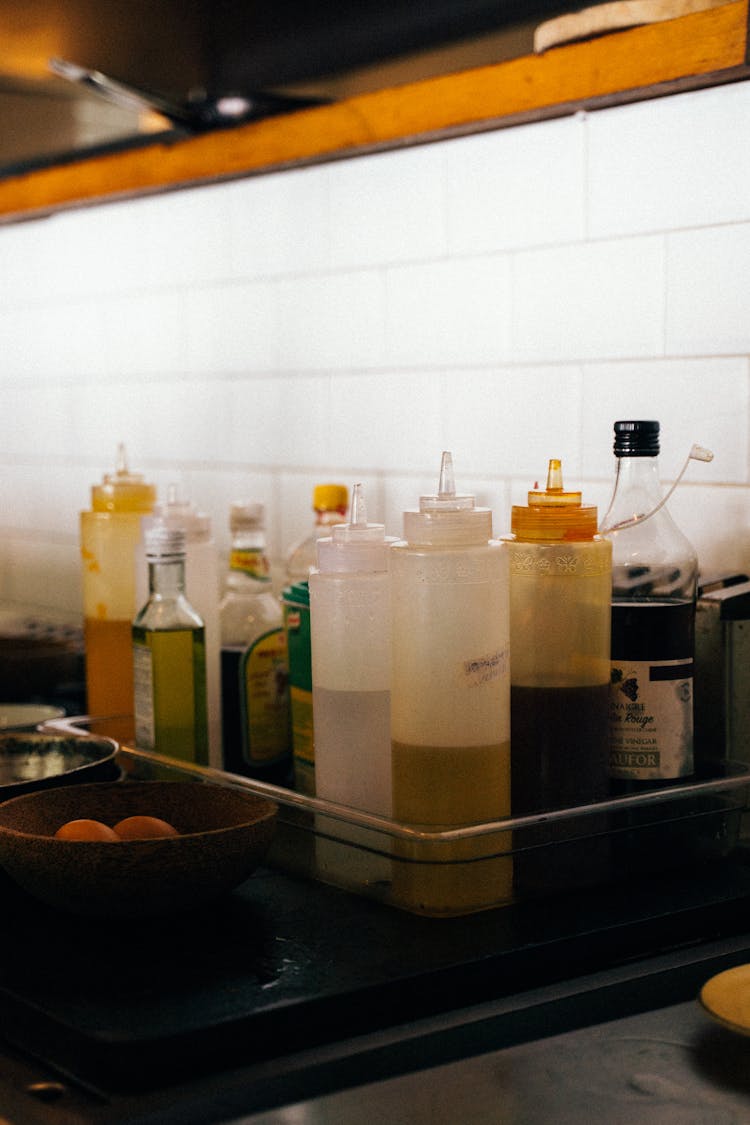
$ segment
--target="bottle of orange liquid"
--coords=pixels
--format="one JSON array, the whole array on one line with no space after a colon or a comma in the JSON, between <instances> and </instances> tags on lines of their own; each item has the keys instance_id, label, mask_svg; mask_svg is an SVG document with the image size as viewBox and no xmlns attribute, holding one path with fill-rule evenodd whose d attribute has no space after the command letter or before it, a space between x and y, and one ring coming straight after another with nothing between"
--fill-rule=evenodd
<instances>
[{"instance_id":1,"label":"bottle of orange liquid","mask_svg":"<svg viewBox=\"0 0 750 1125\"><path fill-rule=\"evenodd\" d=\"M136 549L140 540L142 515L152 512L156 499L156 488L141 476L128 470L124 444L119 444L115 471L104 475L102 483L92 486L91 510L82 512L80 518L87 701L88 714L94 717L125 717L116 730L110 730L114 737L127 738L132 736L133 680L131 626L138 608L136 593Z\"/></svg>"}]
</instances>

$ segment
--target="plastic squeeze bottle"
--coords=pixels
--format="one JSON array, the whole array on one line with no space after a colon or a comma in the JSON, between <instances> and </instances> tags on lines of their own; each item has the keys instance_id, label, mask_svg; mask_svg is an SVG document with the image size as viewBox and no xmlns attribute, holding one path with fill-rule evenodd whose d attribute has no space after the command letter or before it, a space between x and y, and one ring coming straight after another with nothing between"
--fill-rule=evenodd
<instances>
[{"instance_id":1,"label":"plastic squeeze bottle","mask_svg":"<svg viewBox=\"0 0 750 1125\"><path fill-rule=\"evenodd\" d=\"M320 798L390 817L392 804L390 719L391 671L391 635L389 546L396 539L385 536L385 525L367 522L362 484L354 484L350 523L333 526L331 535L317 541L318 568L312 571L309 579L315 756L315 792Z\"/></svg>"},{"instance_id":2,"label":"plastic squeeze bottle","mask_svg":"<svg viewBox=\"0 0 750 1125\"><path fill-rule=\"evenodd\" d=\"M132 625L132 655L134 670L136 744L141 748L193 763L208 765L208 734L206 702L205 636L202 620L187 600L185 593L186 536L184 530L171 528L162 521L157 521L145 533L146 555L149 568L149 598Z\"/></svg>"},{"instance_id":3,"label":"plastic squeeze bottle","mask_svg":"<svg viewBox=\"0 0 750 1125\"><path fill-rule=\"evenodd\" d=\"M311 569L317 566L316 544L319 538L327 536L334 525L343 522L346 517L348 506L348 488L340 484L317 484L313 491L314 521L312 531L290 549L286 559L286 576L289 582L308 580Z\"/></svg>"},{"instance_id":4,"label":"plastic squeeze bottle","mask_svg":"<svg viewBox=\"0 0 750 1125\"><path fill-rule=\"evenodd\" d=\"M93 716L132 716L134 705L131 642L131 626L137 609L136 586L136 551L141 535L141 518L152 511L156 498L156 488L141 476L128 470L124 444L119 444L117 454L117 465L114 473L104 475L102 483L91 487L92 509L81 513L80 520L87 699L88 713ZM126 737L132 733L132 720L127 719L115 736Z\"/></svg>"},{"instance_id":5,"label":"plastic squeeze bottle","mask_svg":"<svg viewBox=\"0 0 750 1125\"><path fill-rule=\"evenodd\" d=\"M608 796L611 556L611 544L597 533L597 507L581 503L581 492L564 490L561 461L549 460L546 488L528 491L528 506L512 506L511 535L505 542L510 556L512 814L516 815L587 804Z\"/></svg>"},{"instance_id":6,"label":"plastic squeeze bottle","mask_svg":"<svg viewBox=\"0 0 750 1125\"><path fill-rule=\"evenodd\" d=\"M668 513L659 479L658 461L660 428L658 421L615 421L614 450L617 468L614 493L602 529L613 546L612 604L610 771L615 792L637 791L677 782L693 774L693 681L694 635L698 565L695 550ZM697 459L711 459L710 453Z\"/></svg>"},{"instance_id":7,"label":"plastic squeeze bottle","mask_svg":"<svg viewBox=\"0 0 750 1125\"><path fill-rule=\"evenodd\" d=\"M160 521L170 528L184 530L186 535L185 590L187 598L204 623L205 635L208 725L209 737L209 765L221 769L221 698L220 665L219 586L218 558L209 515L199 510L190 500L180 498L178 486L172 483L167 489L167 503L155 505L153 515L142 519L143 538L155 521ZM137 553L142 562L137 573L138 605L144 604L148 593L148 570L145 557L145 550L142 545Z\"/></svg>"},{"instance_id":8,"label":"plastic squeeze bottle","mask_svg":"<svg viewBox=\"0 0 750 1125\"><path fill-rule=\"evenodd\" d=\"M404 539L391 547L393 646L392 687L393 816L397 821L436 828L491 822L510 815L510 686L508 556L499 542L492 540L492 512L475 505L474 496L456 494L451 453L443 452L438 495L421 496L419 510L404 512ZM507 850L509 842L481 835L440 847L437 863L422 863L418 844L395 843L405 862L394 864L393 898L429 914L463 913L510 897L512 866L508 854L464 863Z\"/></svg>"},{"instance_id":9,"label":"plastic squeeze bottle","mask_svg":"<svg viewBox=\"0 0 750 1125\"><path fill-rule=\"evenodd\" d=\"M228 572L225 581L226 591L220 606L222 679L223 745L224 769L282 784L287 781L291 766L291 740L288 659L281 604L271 589L270 569L266 552L264 505L260 503L234 502L230 510L231 547Z\"/></svg>"}]
</instances>

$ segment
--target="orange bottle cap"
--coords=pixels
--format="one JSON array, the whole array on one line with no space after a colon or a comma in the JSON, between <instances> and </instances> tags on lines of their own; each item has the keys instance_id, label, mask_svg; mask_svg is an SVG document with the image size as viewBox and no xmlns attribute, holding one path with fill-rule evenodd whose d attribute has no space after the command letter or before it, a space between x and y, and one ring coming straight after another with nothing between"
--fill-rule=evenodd
<instances>
[{"instance_id":1,"label":"orange bottle cap","mask_svg":"<svg viewBox=\"0 0 750 1125\"><path fill-rule=\"evenodd\" d=\"M533 489L528 492L528 506L513 505L511 516L511 530L516 539L528 541L585 540L595 537L597 531L597 506L583 505L581 491L566 491L563 486L562 468L560 459L549 459L546 490Z\"/></svg>"}]
</instances>

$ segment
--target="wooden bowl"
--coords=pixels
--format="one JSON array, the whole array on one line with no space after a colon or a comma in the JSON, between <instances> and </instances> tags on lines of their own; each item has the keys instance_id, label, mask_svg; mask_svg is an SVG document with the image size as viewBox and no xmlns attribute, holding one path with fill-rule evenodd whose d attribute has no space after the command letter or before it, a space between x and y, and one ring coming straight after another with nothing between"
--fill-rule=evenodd
<instances>
[{"instance_id":1,"label":"wooden bowl","mask_svg":"<svg viewBox=\"0 0 750 1125\"><path fill-rule=\"evenodd\" d=\"M200 906L242 883L263 858L274 834L277 808L272 802L254 794L207 783L188 781L121 781L59 788L25 794L0 804L0 864L12 878L31 895L56 908L84 916L131 918L161 915ZM99 820L112 827L123 818L135 815L155 816L172 824L179 836L145 840L89 841L55 839L54 834L64 822L85 818Z\"/></svg>"}]
</instances>

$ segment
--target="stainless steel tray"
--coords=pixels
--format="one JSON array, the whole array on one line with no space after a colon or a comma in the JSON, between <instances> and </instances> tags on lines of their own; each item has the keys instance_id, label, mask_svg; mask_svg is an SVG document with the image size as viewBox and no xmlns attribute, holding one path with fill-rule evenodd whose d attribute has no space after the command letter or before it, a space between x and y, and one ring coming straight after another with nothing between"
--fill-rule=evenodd
<instances>
[{"instance_id":1,"label":"stainless steel tray","mask_svg":"<svg viewBox=\"0 0 750 1125\"><path fill-rule=\"evenodd\" d=\"M517 900L550 896L566 891L644 878L671 869L720 861L742 846L742 821L750 793L750 766L725 761L714 777L578 807L442 830L405 824L239 775L192 765L121 743L117 759L127 777L187 777L250 790L274 800L279 806L278 830L267 862L284 870L313 878L409 911L432 916L452 916L502 906ZM108 733L110 720L76 717L45 724L45 729L68 733Z\"/></svg>"}]
</instances>

